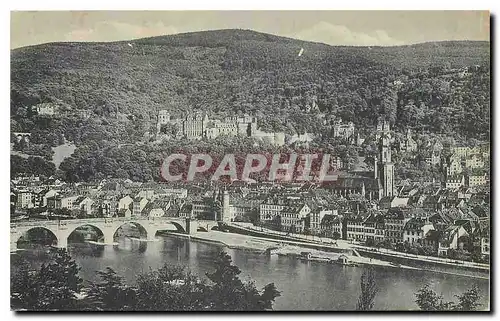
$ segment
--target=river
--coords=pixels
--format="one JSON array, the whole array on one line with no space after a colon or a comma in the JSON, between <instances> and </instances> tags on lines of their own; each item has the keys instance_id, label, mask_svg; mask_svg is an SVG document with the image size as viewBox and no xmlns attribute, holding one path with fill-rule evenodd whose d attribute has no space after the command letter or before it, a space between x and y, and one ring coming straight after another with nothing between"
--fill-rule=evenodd
<instances>
[{"instance_id":1,"label":"river","mask_svg":"<svg viewBox=\"0 0 500 321\"><path fill-rule=\"evenodd\" d=\"M276 299L274 310L354 310L360 290L360 280L363 268L341 266L327 263L305 262L287 257L268 256L257 251L237 249L229 249L219 245L189 240L172 236L161 236L154 242L144 242L127 238L119 238L119 245L111 246L101 246L96 251L95 246L87 243L70 245L69 252L81 267L80 275L85 280L95 280L96 276L95 272L110 266L129 282L133 283L138 273L159 267L166 263L184 265L199 276L214 269L213 258L222 248L231 255L234 264L242 270L241 279L253 279L259 288L273 281L282 295ZM404 270L393 268L375 268L378 291L374 306L375 310L402 310L417 309L414 293L427 282L439 294L443 295L446 300L455 300L453 294L460 294L474 285L478 286L482 295L481 302L485 308L489 301L489 280L480 279L415 270ZM35 250L25 250L12 255L21 256L36 264L43 259ZM15 269L15 260L11 260L11 266Z\"/></svg>"}]
</instances>

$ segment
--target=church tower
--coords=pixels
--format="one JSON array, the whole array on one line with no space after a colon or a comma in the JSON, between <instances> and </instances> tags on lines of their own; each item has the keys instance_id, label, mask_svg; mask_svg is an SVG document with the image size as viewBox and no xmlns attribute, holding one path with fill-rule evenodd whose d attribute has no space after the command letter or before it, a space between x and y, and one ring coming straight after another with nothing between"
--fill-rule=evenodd
<instances>
[{"instance_id":1,"label":"church tower","mask_svg":"<svg viewBox=\"0 0 500 321\"><path fill-rule=\"evenodd\" d=\"M394 196L394 165L391 159L391 148L390 143L391 139L390 134L390 129L388 123L384 122L383 131L380 138L379 143L379 155L378 157L379 161L378 165L379 173L379 177L383 190L383 196Z\"/></svg>"}]
</instances>

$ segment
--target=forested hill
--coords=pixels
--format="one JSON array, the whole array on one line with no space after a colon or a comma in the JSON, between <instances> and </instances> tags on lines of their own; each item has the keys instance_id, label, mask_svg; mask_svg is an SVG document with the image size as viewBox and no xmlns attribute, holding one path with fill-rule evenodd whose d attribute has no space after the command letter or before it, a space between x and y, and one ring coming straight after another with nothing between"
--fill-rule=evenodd
<instances>
[{"instance_id":1,"label":"forested hill","mask_svg":"<svg viewBox=\"0 0 500 321\"><path fill-rule=\"evenodd\" d=\"M202 110L221 116L246 112L258 116L262 129L288 132L317 132L323 129L315 117L319 113L305 111L315 102L323 114L338 116L363 128L373 127L374 115L383 114L399 129L410 127L417 131L467 138L487 139L489 133L490 53L489 42L453 41L394 47L336 47L245 30L216 30L110 43L52 43L15 49L11 53L11 132L35 132L34 141L47 139L54 144L64 136L78 146L92 141L97 142L131 143L144 138L151 132L159 109L168 109L177 114L185 111ZM32 114L29 107L42 102L54 103L59 108L56 116L49 119ZM298 56L301 47L305 52Z\"/></svg>"}]
</instances>

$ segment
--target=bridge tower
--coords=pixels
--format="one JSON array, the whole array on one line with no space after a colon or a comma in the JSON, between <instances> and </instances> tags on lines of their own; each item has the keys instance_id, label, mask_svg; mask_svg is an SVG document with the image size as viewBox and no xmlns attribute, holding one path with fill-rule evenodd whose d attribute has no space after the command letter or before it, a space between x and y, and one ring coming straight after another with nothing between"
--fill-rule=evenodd
<instances>
[{"instance_id":1,"label":"bridge tower","mask_svg":"<svg viewBox=\"0 0 500 321\"><path fill-rule=\"evenodd\" d=\"M186 218L185 223L185 228L186 234L190 235L196 233L198 228L198 224L197 221L190 218Z\"/></svg>"},{"instance_id":2,"label":"bridge tower","mask_svg":"<svg viewBox=\"0 0 500 321\"><path fill-rule=\"evenodd\" d=\"M225 222L229 222L231 221L230 206L229 193L226 188L223 193L223 205L221 213L222 214L221 221Z\"/></svg>"}]
</instances>

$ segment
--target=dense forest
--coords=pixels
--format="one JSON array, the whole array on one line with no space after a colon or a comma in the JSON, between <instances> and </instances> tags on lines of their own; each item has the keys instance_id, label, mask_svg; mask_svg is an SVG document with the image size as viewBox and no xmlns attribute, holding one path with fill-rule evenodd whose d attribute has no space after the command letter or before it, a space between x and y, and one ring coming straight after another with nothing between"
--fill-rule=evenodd
<instances>
[{"instance_id":1,"label":"dense forest","mask_svg":"<svg viewBox=\"0 0 500 321\"><path fill-rule=\"evenodd\" d=\"M40 156L50 162L51 148L67 140L75 143L78 151L60 165L64 175L76 175L67 170L78 168L78 179L88 179L117 174L142 180L154 179L159 157L170 148L151 144L158 110L167 108L176 116L188 111L206 111L215 117L246 113L257 116L262 131L283 131L290 134L309 132L317 134L324 141L329 141L328 129L318 115L341 117L345 121L351 121L367 135L374 126L377 114L387 118L396 130L401 131L410 128L418 135L448 137L464 142L471 139L488 140L490 132L490 51L488 42L452 41L393 47L336 47L244 30L219 30L150 38L125 42L103 43L53 43L15 49L11 53L11 132L32 132L30 144L16 149L32 156ZM37 115L30 107L40 103L50 103L57 106L57 114L51 117ZM253 142L235 141L232 146L255 146ZM108 159L116 155L124 155L126 167L121 159L115 158L118 166ZM137 170L137 161L155 166ZM29 162L21 160L21 168Z\"/></svg>"}]
</instances>

